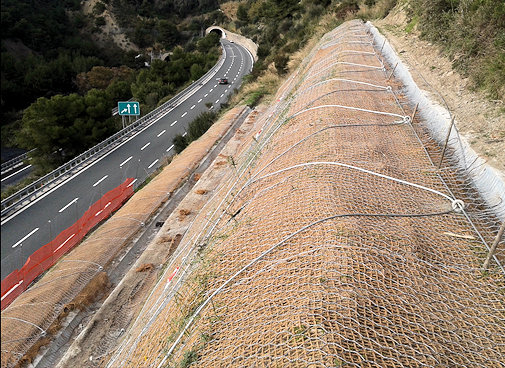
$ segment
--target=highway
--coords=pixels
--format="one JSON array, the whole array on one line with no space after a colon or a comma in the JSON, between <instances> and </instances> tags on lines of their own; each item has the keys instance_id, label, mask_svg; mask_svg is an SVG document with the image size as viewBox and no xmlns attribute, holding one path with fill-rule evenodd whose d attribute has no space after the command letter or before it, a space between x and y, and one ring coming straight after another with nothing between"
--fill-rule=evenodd
<instances>
[{"instance_id":1,"label":"highway","mask_svg":"<svg viewBox=\"0 0 505 368\"><path fill-rule=\"evenodd\" d=\"M213 79L204 84L191 96L170 110L163 117L159 117L134 135L74 175L67 178L47 192L24 207L11 214L1 221L1 280L15 269L22 266L30 254L56 237L61 231L70 226L95 202L106 192L116 187L127 178L135 178L136 187L162 164L163 158L175 153L172 142L173 137L178 134L185 134L188 124L204 111L210 111L205 103L211 103L213 109L218 109L221 103L225 103L234 89L240 86L243 76L251 71L253 60L248 51L241 46L222 39L225 60ZM218 84L218 78L228 78L229 84Z\"/></svg>"}]
</instances>

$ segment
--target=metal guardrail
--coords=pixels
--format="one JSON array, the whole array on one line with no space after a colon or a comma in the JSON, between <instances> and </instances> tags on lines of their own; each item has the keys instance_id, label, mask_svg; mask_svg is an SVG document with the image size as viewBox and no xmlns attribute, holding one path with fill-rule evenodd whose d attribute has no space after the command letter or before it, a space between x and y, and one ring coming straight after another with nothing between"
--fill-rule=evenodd
<instances>
[{"instance_id":1,"label":"metal guardrail","mask_svg":"<svg viewBox=\"0 0 505 368\"><path fill-rule=\"evenodd\" d=\"M127 137L145 127L150 122L155 119L165 115L168 111L174 108L184 101L197 89L203 84L208 82L217 72L224 62L226 52L223 45L223 52L215 66L214 66L200 78L171 99L110 137L81 154L65 164L61 166L5 199L1 201L1 216L3 217L15 209L21 207L40 195L49 190L48 186L54 183L59 179L66 177L69 172L76 173L89 164L105 154L122 142Z\"/></svg>"},{"instance_id":2,"label":"metal guardrail","mask_svg":"<svg viewBox=\"0 0 505 368\"><path fill-rule=\"evenodd\" d=\"M118 108L117 106L115 107L111 110L112 115L114 116L118 114ZM126 101L129 102L134 101L134 97L133 97L129 99Z\"/></svg>"},{"instance_id":3,"label":"metal guardrail","mask_svg":"<svg viewBox=\"0 0 505 368\"><path fill-rule=\"evenodd\" d=\"M32 152L36 150L37 149L33 149L12 159L2 164L1 165L1 173L2 175L9 170L23 162L24 160L28 158L28 155Z\"/></svg>"}]
</instances>

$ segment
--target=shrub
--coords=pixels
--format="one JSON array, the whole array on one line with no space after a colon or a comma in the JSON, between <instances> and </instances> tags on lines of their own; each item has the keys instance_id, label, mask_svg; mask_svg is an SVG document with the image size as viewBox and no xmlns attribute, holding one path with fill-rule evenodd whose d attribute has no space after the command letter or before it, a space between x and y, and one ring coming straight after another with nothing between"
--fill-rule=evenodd
<instances>
[{"instance_id":1,"label":"shrub","mask_svg":"<svg viewBox=\"0 0 505 368\"><path fill-rule=\"evenodd\" d=\"M174 148L177 153L181 153L188 145L189 144L185 137L181 136L183 135L177 134L173 139Z\"/></svg>"}]
</instances>

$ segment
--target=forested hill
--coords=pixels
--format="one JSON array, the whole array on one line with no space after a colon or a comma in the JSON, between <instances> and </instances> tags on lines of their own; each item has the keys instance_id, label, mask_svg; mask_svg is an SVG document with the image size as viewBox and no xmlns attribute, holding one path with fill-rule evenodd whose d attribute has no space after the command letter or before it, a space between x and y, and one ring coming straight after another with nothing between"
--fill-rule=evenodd
<instances>
[{"instance_id":1,"label":"forested hill","mask_svg":"<svg viewBox=\"0 0 505 368\"><path fill-rule=\"evenodd\" d=\"M104 90L113 84L109 103L115 104L115 99L132 97L131 83L135 81L136 73L144 69L146 60L150 62L149 54L152 49L158 52L171 52L174 47L182 45L184 53L203 52L197 49L197 41L202 35L202 29L224 16L218 10L217 0L168 0L162 1L112 0L83 1L75 0L3 0L1 4L2 9L1 26L1 106L2 146L31 148L19 141L17 132L21 130L23 111L41 97L50 99L57 95L67 96L75 92L82 97L92 89ZM149 103L155 106L160 99L175 91L215 60L203 60L197 55L182 62L180 51L177 55L179 68L175 83L165 86L165 92L154 91L149 97ZM141 58L136 57L140 51L123 51L108 34L121 32L133 43L140 47ZM109 122L101 134L88 132L92 137L86 146L117 129ZM115 22L113 31L109 30L104 19L114 17ZM147 88L140 82L135 86L139 93ZM190 68L194 63L198 65L191 76ZM91 3L91 12L83 9ZM126 81L127 85L118 85L118 81ZM150 83L158 79L151 78Z\"/></svg>"}]
</instances>

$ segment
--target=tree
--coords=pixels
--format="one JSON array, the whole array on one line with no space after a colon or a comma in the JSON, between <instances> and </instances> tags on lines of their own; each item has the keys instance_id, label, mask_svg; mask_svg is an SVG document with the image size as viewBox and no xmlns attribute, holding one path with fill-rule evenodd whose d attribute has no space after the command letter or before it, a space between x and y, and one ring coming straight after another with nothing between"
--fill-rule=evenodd
<instances>
[{"instance_id":1,"label":"tree","mask_svg":"<svg viewBox=\"0 0 505 368\"><path fill-rule=\"evenodd\" d=\"M246 5L240 3L237 9L237 17L240 21L244 22L248 22L249 18L248 14L248 10L246 6Z\"/></svg>"},{"instance_id":2,"label":"tree","mask_svg":"<svg viewBox=\"0 0 505 368\"><path fill-rule=\"evenodd\" d=\"M159 33L158 40L162 43L165 48L169 49L178 43L181 39L181 35L176 26L171 22L167 20L160 20L157 25L157 29Z\"/></svg>"}]
</instances>

